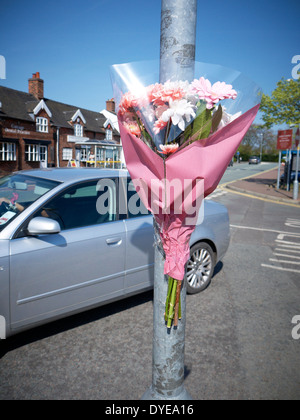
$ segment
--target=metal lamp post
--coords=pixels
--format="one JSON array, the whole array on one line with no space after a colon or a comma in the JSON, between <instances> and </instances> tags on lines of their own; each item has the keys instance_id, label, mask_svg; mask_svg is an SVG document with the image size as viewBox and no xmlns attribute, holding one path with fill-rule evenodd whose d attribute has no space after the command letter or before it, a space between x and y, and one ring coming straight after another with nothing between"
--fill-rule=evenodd
<instances>
[{"instance_id":1,"label":"metal lamp post","mask_svg":"<svg viewBox=\"0 0 300 420\"><path fill-rule=\"evenodd\" d=\"M192 81L194 77L195 53L197 14L197 0L162 0L161 23L160 69L160 82L164 83L168 80L174 78L178 80L187 80Z\"/></svg>"},{"instance_id":2,"label":"metal lamp post","mask_svg":"<svg viewBox=\"0 0 300 420\"><path fill-rule=\"evenodd\" d=\"M293 198L294 200L298 200L299 186L298 176L299 168L299 153L300 149L298 145L297 149L296 166L295 178L293 186Z\"/></svg>"},{"instance_id":3,"label":"metal lamp post","mask_svg":"<svg viewBox=\"0 0 300 420\"><path fill-rule=\"evenodd\" d=\"M298 178L299 168L299 156L300 148L299 144L300 140L300 128L299 125L295 135L295 141L297 149L296 166L295 178L294 185L293 194L293 198L294 200L298 200L299 186Z\"/></svg>"},{"instance_id":4,"label":"metal lamp post","mask_svg":"<svg viewBox=\"0 0 300 420\"><path fill-rule=\"evenodd\" d=\"M298 127L294 124L290 124L290 128L292 128L294 132L295 129L295 143L297 151L296 154L296 160L295 175L295 179L293 183L293 200L298 200L299 186L298 178L299 166L299 155L300 147L299 149L300 133L300 129L299 125ZM290 162L288 176L288 189L287 189L289 192L289 183L291 171L294 169L290 166L294 163L294 160L292 156L292 151L290 151Z\"/></svg>"},{"instance_id":5,"label":"metal lamp post","mask_svg":"<svg viewBox=\"0 0 300 420\"><path fill-rule=\"evenodd\" d=\"M184 358L185 336L186 302L186 288L184 284L181 293L181 310L182 318L177 328L167 329L164 321L165 304L168 286L168 280L164 273L164 264L165 260L157 226L155 225L156 238L155 253L154 296L154 315L152 384L142 397L146 400L187 400L192 398L184 386ZM197 0L162 0L161 23L161 46L160 69L160 82L175 79L192 81L194 74L197 9Z\"/></svg>"}]
</instances>

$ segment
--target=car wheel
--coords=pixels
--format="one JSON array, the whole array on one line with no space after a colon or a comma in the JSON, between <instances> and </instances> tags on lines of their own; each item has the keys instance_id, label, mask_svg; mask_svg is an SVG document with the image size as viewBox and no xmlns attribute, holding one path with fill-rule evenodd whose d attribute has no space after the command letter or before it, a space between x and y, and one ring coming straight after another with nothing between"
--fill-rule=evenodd
<instances>
[{"instance_id":1,"label":"car wheel","mask_svg":"<svg viewBox=\"0 0 300 420\"><path fill-rule=\"evenodd\" d=\"M201 242L194 245L191 249L190 258L187 264L186 273L187 293L192 294L198 293L202 291L207 288L211 281L215 266L215 262L216 258L215 254L213 250L209 244L205 242Z\"/></svg>"}]
</instances>

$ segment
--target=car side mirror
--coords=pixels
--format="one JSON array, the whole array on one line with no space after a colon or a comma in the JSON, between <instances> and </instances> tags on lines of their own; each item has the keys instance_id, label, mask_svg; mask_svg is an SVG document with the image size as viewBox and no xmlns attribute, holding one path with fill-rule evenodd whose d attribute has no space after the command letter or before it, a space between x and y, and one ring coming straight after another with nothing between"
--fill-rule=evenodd
<instances>
[{"instance_id":1,"label":"car side mirror","mask_svg":"<svg viewBox=\"0 0 300 420\"><path fill-rule=\"evenodd\" d=\"M32 236L47 234L57 234L61 232L61 230L60 226L58 222L50 218L42 217L36 217L31 220L28 225L27 229L27 233Z\"/></svg>"}]
</instances>

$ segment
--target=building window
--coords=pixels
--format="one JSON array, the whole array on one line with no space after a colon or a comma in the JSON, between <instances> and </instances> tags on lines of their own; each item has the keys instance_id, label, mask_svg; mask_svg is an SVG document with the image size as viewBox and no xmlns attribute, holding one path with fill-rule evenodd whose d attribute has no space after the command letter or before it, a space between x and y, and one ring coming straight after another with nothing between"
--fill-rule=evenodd
<instances>
[{"instance_id":1,"label":"building window","mask_svg":"<svg viewBox=\"0 0 300 420\"><path fill-rule=\"evenodd\" d=\"M39 149L39 160L43 162L47 162L47 147L45 146L40 146Z\"/></svg>"},{"instance_id":2,"label":"building window","mask_svg":"<svg viewBox=\"0 0 300 420\"><path fill-rule=\"evenodd\" d=\"M37 117L36 120L36 130L39 132L48 133L48 122L47 118Z\"/></svg>"},{"instance_id":3,"label":"building window","mask_svg":"<svg viewBox=\"0 0 300 420\"><path fill-rule=\"evenodd\" d=\"M89 146L82 146L81 149L81 155L80 160L83 161L87 161L90 153L91 147Z\"/></svg>"},{"instance_id":4,"label":"building window","mask_svg":"<svg viewBox=\"0 0 300 420\"><path fill-rule=\"evenodd\" d=\"M16 161L16 144L12 143L0 143L0 161Z\"/></svg>"},{"instance_id":5,"label":"building window","mask_svg":"<svg viewBox=\"0 0 300 420\"><path fill-rule=\"evenodd\" d=\"M78 137L83 137L83 126L80 124L75 124L74 127L74 135Z\"/></svg>"},{"instance_id":6,"label":"building window","mask_svg":"<svg viewBox=\"0 0 300 420\"><path fill-rule=\"evenodd\" d=\"M96 160L99 161L101 162L99 163L103 163L105 160L105 149L103 148L96 147Z\"/></svg>"},{"instance_id":7,"label":"building window","mask_svg":"<svg viewBox=\"0 0 300 420\"><path fill-rule=\"evenodd\" d=\"M73 157L73 152L72 148L63 148L62 159L68 161L72 159Z\"/></svg>"},{"instance_id":8,"label":"building window","mask_svg":"<svg viewBox=\"0 0 300 420\"><path fill-rule=\"evenodd\" d=\"M106 132L106 139L107 141L111 141L113 139L112 136L113 138L112 134L112 130L111 129L107 129Z\"/></svg>"},{"instance_id":9,"label":"building window","mask_svg":"<svg viewBox=\"0 0 300 420\"><path fill-rule=\"evenodd\" d=\"M27 144L25 147L25 160L28 161L34 161L41 162L39 161L47 162L47 146L37 145L31 144Z\"/></svg>"}]
</instances>

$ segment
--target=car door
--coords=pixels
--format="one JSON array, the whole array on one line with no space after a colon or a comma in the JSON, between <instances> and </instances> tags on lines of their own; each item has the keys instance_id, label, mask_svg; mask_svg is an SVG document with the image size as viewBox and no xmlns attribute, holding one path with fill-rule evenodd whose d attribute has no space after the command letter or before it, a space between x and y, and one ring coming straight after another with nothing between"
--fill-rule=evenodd
<instances>
[{"instance_id":1,"label":"car door","mask_svg":"<svg viewBox=\"0 0 300 420\"><path fill-rule=\"evenodd\" d=\"M57 220L61 227L61 233L52 235L42 235L34 237L24 236L11 240L10 258L11 286L10 295L12 328L18 327L72 312L101 302L119 297L124 293L125 247L125 229L124 222L118 220L117 211L117 181L103 187L96 181L88 181L69 187L44 205L34 216L48 217ZM106 213L100 209L107 203Z\"/></svg>"},{"instance_id":2,"label":"car door","mask_svg":"<svg viewBox=\"0 0 300 420\"><path fill-rule=\"evenodd\" d=\"M128 208L126 220L124 220L126 232L126 264L125 287L126 294L141 289L147 288L152 286L154 282L154 240L153 217L144 207L135 190L132 181L128 178L127 195Z\"/></svg>"}]
</instances>

